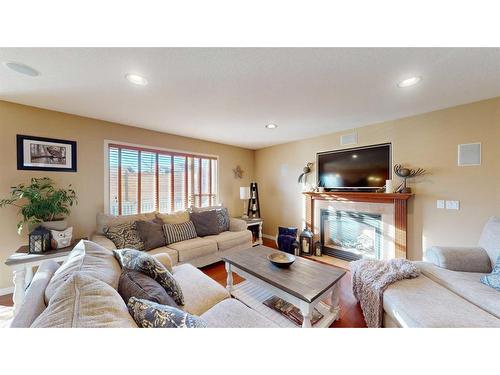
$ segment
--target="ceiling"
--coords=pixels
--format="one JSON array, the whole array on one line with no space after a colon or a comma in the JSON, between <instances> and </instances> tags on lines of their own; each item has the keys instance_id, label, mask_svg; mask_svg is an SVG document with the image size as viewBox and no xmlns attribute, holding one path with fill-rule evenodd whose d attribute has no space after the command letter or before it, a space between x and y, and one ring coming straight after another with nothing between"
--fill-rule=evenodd
<instances>
[{"instance_id":1,"label":"ceiling","mask_svg":"<svg viewBox=\"0 0 500 375\"><path fill-rule=\"evenodd\" d=\"M0 64L0 99L159 131L255 149L421 113L493 97L500 96L500 49L466 48L0 48L0 62L13 61L27 64L42 73L37 77L20 75ZM124 77L128 72L145 76L149 83L145 86L133 86ZM396 87L399 81L415 75L424 78L418 85L404 89ZM272 121L279 128L271 130L264 127Z\"/></svg>"}]
</instances>

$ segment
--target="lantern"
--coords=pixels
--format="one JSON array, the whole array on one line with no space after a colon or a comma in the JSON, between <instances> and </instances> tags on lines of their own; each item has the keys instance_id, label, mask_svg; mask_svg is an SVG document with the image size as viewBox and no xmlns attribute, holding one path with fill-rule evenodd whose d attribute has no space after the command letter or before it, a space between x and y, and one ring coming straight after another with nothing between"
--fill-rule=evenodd
<instances>
[{"instance_id":1,"label":"lantern","mask_svg":"<svg viewBox=\"0 0 500 375\"><path fill-rule=\"evenodd\" d=\"M302 232L299 237L299 242L301 255L314 255L313 242L313 233L309 230L306 227Z\"/></svg>"},{"instance_id":2,"label":"lantern","mask_svg":"<svg viewBox=\"0 0 500 375\"><path fill-rule=\"evenodd\" d=\"M320 257L318 256L322 256L322 245L320 241L316 241L314 245L314 255Z\"/></svg>"},{"instance_id":3,"label":"lantern","mask_svg":"<svg viewBox=\"0 0 500 375\"><path fill-rule=\"evenodd\" d=\"M50 231L42 226L39 226L29 234L29 252L37 254L50 250Z\"/></svg>"}]
</instances>

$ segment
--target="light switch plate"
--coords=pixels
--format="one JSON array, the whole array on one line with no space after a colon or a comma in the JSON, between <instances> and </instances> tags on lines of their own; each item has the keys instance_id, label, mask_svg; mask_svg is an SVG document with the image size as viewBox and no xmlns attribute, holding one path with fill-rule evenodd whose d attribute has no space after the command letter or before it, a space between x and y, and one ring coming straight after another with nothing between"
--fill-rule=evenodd
<instances>
[{"instance_id":1,"label":"light switch plate","mask_svg":"<svg viewBox=\"0 0 500 375\"><path fill-rule=\"evenodd\" d=\"M437 208L440 209L444 209L445 207L445 201L443 200L437 200Z\"/></svg>"},{"instance_id":2,"label":"light switch plate","mask_svg":"<svg viewBox=\"0 0 500 375\"><path fill-rule=\"evenodd\" d=\"M446 208L446 209L453 210L459 210L459 201L455 200L446 200L445 204Z\"/></svg>"}]
</instances>

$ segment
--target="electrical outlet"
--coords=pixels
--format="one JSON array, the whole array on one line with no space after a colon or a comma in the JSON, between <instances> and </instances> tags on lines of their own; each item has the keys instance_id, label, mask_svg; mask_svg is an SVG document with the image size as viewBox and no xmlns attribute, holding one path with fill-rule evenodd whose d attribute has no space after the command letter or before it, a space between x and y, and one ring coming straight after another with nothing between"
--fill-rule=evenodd
<instances>
[{"instance_id":1,"label":"electrical outlet","mask_svg":"<svg viewBox=\"0 0 500 375\"><path fill-rule=\"evenodd\" d=\"M445 205L446 209L451 210L459 210L459 201L457 200L446 200Z\"/></svg>"},{"instance_id":2,"label":"electrical outlet","mask_svg":"<svg viewBox=\"0 0 500 375\"><path fill-rule=\"evenodd\" d=\"M445 201L443 200L437 200L437 208L440 209L444 209L445 207Z\"/></svg>"}]
</instances>

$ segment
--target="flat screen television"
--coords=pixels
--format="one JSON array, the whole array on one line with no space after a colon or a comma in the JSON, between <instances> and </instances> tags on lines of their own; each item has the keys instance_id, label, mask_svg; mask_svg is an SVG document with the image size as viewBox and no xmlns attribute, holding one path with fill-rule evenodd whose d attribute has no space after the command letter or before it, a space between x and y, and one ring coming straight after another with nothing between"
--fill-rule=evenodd
<instances>
[{"instance_id":1,"label":"flat screen television","mask_svg":"<svg viewBox=\"0 0 500 375\"><path fill-rule=\"evenodd\" d=\"M363 190L361 191L376 190L385 186L385 181L391 178L391 144L384 144L365 147L318 153L317 156L317 162L318 184L328 190L334 190L338 189L349 190Z\"/></svg>"}]
</instances>

